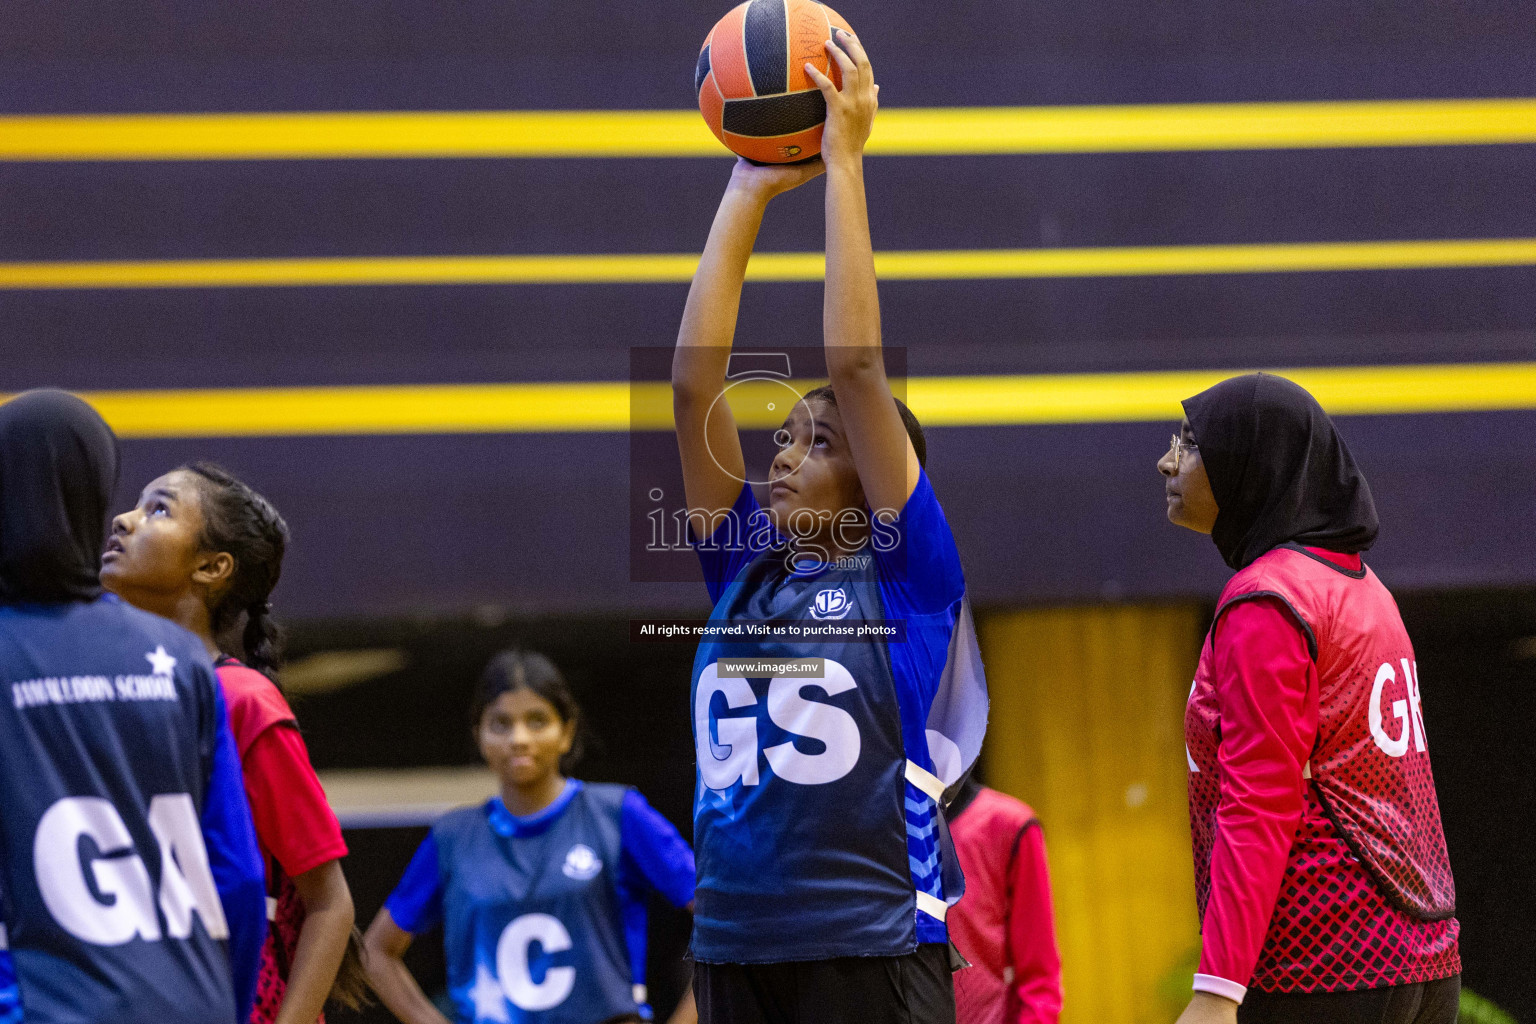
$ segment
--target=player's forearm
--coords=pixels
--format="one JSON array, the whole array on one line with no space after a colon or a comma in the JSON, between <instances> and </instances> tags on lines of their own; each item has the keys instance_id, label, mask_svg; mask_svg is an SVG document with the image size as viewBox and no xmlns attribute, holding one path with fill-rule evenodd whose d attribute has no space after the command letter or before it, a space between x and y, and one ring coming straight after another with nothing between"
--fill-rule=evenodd
<instances>
[{"instance_id":1,"label":"player's forearm","mask_svg":"<svg viewBox=\"0 0 1536 1024\"><path fill-rule=\"evenodd\" d=\"M1058 1024L1062 1002L1059 968L1053 973L1041 973L1025 979L1022 983L1015 982L1015 1001L1018 1008L1017 1024ZM1031 969L1041 970L1038 965Z\"/></svg>"},{"instance_id":2,"label":"player's forearm","mask_svg":"<svg viewBox=\"0 0 1536 1024\"><path fill-rule=\"evenodd\" d=\"M296 879L305 907L305 915L281 1008L275 1024L311 1024L321 1013L342 962L355 918L354 906L338 861L331 861Z\"/></svg>"},{"instance_id":3,"label":"player's forearm","mask_svg":"<svg viewBox=\"0 0 1536 1024\"><path fill-rule=\"evenodd\" d=\"M399 1020L407 1024L450 1024L425 995L411 973L400 958L369 947L367 961L369 979L381 1002Z\"/></svg>"},{"instance_id":4,"label":"player's forearm","mask_svg":"<svg viewBox=\"0 0 1536 1024\"><path fill-rule=\"evenodd\" d=\"M1245 987L1253 974L1280 893L1288 853L1302 816L1300 809L1274 813L1224 798L1218 813L1218 837L1213 851L1210 871L1211 891L1202 926L1202 949L1195 985L1196 989L1240 999L1233 986Z\"/></svg>"},{"instance_id":5,"label":"player's forearm","mask_svg":"<svg viewBox=\"0 0 1536 1024\"><path fill-rule=\"evenodd\" d=\"M861 155L829 163L827 174L826 213L826 278L824 308L824 333L828 371L834 387L856 386L875 374L883 378L878 292L869 226Z\"/></svg>"},{"instance_id":6,"label":"player's forearm","mask_svg":"<svg viewBox=\"0 0 1536 1024\"><path fill-rule=\"evenodd\" d=\"M1011 929L1011 944L1013 948L1014 991L1016 1004L1019 1009L1017 1024L1057 1024L1062 1007L1061 967L1049 913L1042 919L1037 918L1027 932L1017 928ZM1029 896L1016 890L1015 900L1020 903Z\"/></svg>"},{"instance_id":7,"label":"player's forearm","mask_svg":"<svg viewBox=\"0 0 1536 1024\"><path fill-rule=\"evenodd\" d=\"M724 384L746 270L766 206L767 197L734 184L725 192L689 292L675 350L672 374L673 389L680 394L715 395Z\"/></svg>"},{"instance_id":8,"label":"player's forearm","mask_svg":"<svg viewBox=\"0 0 1536 1024\"><path fill-rule=\"evenodd\" d=\"M1060 956L1056 941L1047 854L1042 830L1037 823L1029 823L1017 839L1011 879L1012 900L1007 918L1008 942L1012 955L1016 1003L1020 1009L1016 1024L1057 1024L1062 1004Z\"/></svg>"},{"instance_id":9,"label":"player's forearm","mask_svg":"<svg viewBox=\"0 0 1536 1024\"><path fill-rule=\"evenodd\" d=\"M392 912L387 906L379 911L364 937L364 966L376 994L387 1009L399 1020L408 1024L450 1024L427 998L402 959L412 941L414 935L395 924Z\"/></svg>"},{"instance_id":10,"label":"player's forearm","mask_svg":"<svg viewBox=\"0 0 1536 1024\"><path fill-rule=\"evenodd\" d=\"M1236 1024L1238 1003L1222 997L1202 992L1196 992L1187 1007L1178 1019L1177 1024Z\"/></svg>"}]
</instances>

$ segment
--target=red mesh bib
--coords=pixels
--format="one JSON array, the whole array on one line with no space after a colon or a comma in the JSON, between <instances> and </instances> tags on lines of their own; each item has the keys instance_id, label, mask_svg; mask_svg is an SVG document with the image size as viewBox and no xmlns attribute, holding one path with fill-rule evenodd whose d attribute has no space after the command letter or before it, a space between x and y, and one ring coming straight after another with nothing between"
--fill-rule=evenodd
<instances>
[{"instance_id":1,"label":"red mesh bib","mask_svg":"<svg viewBox=\"0 0 1536 1024\"><path fill-rule=\"evenodd\" d=\"M276 1019L286 992L288 975L295 955L305 915L304 907L293 883L269 857L268 868L271 887L277 891L275 915L269 921L269 930L263 951L257 991L249 1024L272 1024ZM325 1019L323 1013L316 1024L324 1024Z\"/></svg>"},{"instance_id":2,"label":"red mesh bib","mask_svg":"<svg viewBox=\"0 0 1536 1024\"><path fill-rule=\"evenodd\" d=\"M1283 964L1296 965L1296 956L1277 956L1292 918L1311 917L1309 943L1320 943L1317 920L1352 921L1357 936L1361 912L1379 923L1374 932L1424 931L1425 963L1455 958L1455 893L1421 713L1415 657L1395 601L1368 567L1351 574L1298 549L1276 547L1226 583L1214 624L1232 603L1262 595L1284 600L1306 628L1318 671L1318 739L1312 753L1306 815L1287 864L1286 881L1256 979L1268 989L1313 990L1359 987L1359 978L1402 978L1402 964L1359 967L1377 958L1366 948L1333 963L1337 968L1353 962L1356 976L1290 976ZM1220 747L1221 721L1212 673L1212 642L1205 643L1184 720L1189 766L1189 816L1195 854L1195 889L1203 918L1210 895L1210 866L1221 797ZM1312 846L1331 837L1342 857L1318 860Z\"/></svg>"}]
</instances>

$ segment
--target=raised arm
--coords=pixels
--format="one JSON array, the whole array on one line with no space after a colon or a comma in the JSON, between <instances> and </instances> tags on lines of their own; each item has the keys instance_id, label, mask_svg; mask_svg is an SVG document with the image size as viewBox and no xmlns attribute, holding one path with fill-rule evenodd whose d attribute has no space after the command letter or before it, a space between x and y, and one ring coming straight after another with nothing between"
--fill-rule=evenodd
<instances>
[{"instance_id":1,"label":"raised arm","mask_svg":"<svg viewBox=\"0 0 1536 1024\"><path fill-rule=\"evenodd\" d=\"M855 36L837 28L826 48L841 70L842 89L808 63L805 69L824 95L828 112L822 147L828 178L826 197L826 277L824 307L824 340L829 377L866 498L871 510L899 512L916 486L920 467L895 404L883 364L877 288L866 203L862 159L877 107L877 91L867 54Z\"/></svg>"},{"instance_id":2,"label":"raised arm","mask_svg":"<svg viewBox=\"0 0 1536 1024\"><path fill-rule=\"evenodd\" d=\"M688 296L679 333L672 370L674 414L689 512L711 516L731 509L739 495L746 475L739 437L727 400L716 401L724 390L745 272L768 201L822 173L821 161L794 165L757 166L739 158L718 210Z\"/></svg>"}]
</instances>

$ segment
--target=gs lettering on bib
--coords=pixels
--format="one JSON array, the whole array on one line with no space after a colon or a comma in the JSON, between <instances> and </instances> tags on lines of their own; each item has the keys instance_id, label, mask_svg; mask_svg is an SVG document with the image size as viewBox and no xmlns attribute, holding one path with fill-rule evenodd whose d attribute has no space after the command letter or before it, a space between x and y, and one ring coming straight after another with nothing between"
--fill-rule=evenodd
<instances>
[{"instance_id":1,"label":"gs lettering on bib","mask_svg":"<svg viewBox=\"0 0 1536 1024\"><path fill-rule=\"evenodd\" d=\"M749 786L760 785L759 760L764 758L775 777L800 785L824 785L848 776L858 762L861 749L861 733L852 713L824 700L858 687L846 667L827 659L824 679L770 677L765 701L759 702L751 684L744 677L719 677L716 663L705 666L695 691L695 731L699 771L705 788L725 792L738 783ZM786 735L785 741L764 748L759 739L771 727ZM713 712L716 697L722 697L731 715L716 717ZM796 739L809 741L804 747L822 746L818 753L802 750ZM766 712L767 725L759 727L759 715Z\"/></svg>"},{"instance_id":2,"label":"gs lettering on bib","mask_svg":"<svg viewBox=\"0 0 1536 1024\"><path fill-rule=\"evenodd\" d=\"M693 954L703 962L758 963L904 954L920 943L947 941L946 910L963 895L963 882L940 806L945 786L959 779L978 756L987 721L986 683L966 596L958 548L926 474L921 473L905 505L894 520L875 516L868 544L831 562L787 543L748 485L708 538L694 541L714 608L710 621L738 627L701 643L694 665L690 706L699 769L695 797L695 846L698 867Z\"/></svg>"},{"instance_id":3,"label":"gs lettering on bib","mask_svg":"<svg viewBox=\"0 0 1536 1024\"><path fill-rule=\"evenodd\" d=\"M1186 753L1198 899L1202 915L1209 895L1210 869L1220 791L1219 749L1221 726L1213 668L1213 640L1223 612L1236 602L1266 595L1285 602L1304 629L1319 678L1318 735L1306 772L1328 816L1391 904L1420 920L1438 920L1454 915L1455 893L1431 771L1415 655L1394 600L1369 567L1355 572L1338 567L1304 550L1287 546L1271 550L1234 576L1221 595L1211 636L1204 646L1186 714Z\"/></svg>"},{"instance_id":4,"label":"gs lettering on bib","mask_svg":"<svg viewBox=\"0 0 1536 1024\"><path fill-rule=\"evenodd\" d=\"M695 849L698 862L693 953L705 962L766 962L854 955L896 955L914 948L914 887L908 854L901 716L888 655L882 644L859 640L804 643L755 639L747 642L701 643L695 663L692 703L698 774L695 808ZM768 551L755 558L720 598L713 620L797 621L832 617L880 621L884 616L872 560L846 562L803 577L787 570L781 551ZM795 659L823 658L823 677L745 677L720 674L719 658Z\"/></svg>"}]
</instances>

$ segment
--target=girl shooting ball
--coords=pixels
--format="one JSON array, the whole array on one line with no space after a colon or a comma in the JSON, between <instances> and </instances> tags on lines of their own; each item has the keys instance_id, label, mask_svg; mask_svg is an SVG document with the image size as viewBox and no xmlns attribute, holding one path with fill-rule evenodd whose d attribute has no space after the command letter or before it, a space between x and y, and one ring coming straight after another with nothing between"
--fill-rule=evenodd
<instances>
[{"instance_id":1,"label":"girl shooting ball","mask_svg":"<svg viewBox=\"0 0 1536 1024\"><path fill-rule=\"evenodd\" d=\"M903 643L868 636L811 643L774 639L702 644L695 662L692 704L699 771L694 827L699 869L693 949L702 1022L953 1021L954 1012L944 915L960 889L936 800L978 749L986 709L978 671L965 695L939 701L953 640L968 637L963 576L954 540L923 468L927 450L916 418L893 396L883 363L877 289L864 191L863 152L876 113L878 92L868 58L857 38L840 29L824 44L841 73L841 87L806 64L827 108L821 161L763 167L739 159L721 203L686 304L673 364L674 414L693 534L718 622L842 619L905 622ZM827 179L824 345L830 383L801 397L780 428L765 511L752 490L725 388L740 294L753 245L769 200L824 173ZM724 668L719 659L823 658L818 677L748 678ZM958 715L935 724L936 706Z\"/></svg>"}]
</instances>

